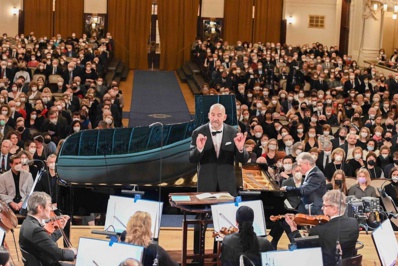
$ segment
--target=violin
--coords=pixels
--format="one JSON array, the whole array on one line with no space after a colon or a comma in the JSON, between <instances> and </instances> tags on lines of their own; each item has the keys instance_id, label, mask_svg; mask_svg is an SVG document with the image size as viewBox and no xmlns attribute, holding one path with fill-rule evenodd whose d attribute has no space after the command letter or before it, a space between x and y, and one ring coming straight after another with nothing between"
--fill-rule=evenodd
<instances>
[{"instance_id":1,"label":"violin","mask_svg":"<svg viewBox=\"0 0 398 266\"><path fill-rule=\"evenodd\" d=\"M53 209L50 213L50 219L46 220L45 223L44 227L48 234L50 235L54 233L55 231L59 229L64 240L64 241L68 248L72 248L73 247L70 241L66 235L60 222L60 220L66 219L65 218L65 216L58 216L56 215L54 210Z\"/></svg>"},{"instance_id":2,"label":"violin","mask_svg":"<svg viewBox=\"0 0 398 266\"><path fill-rule=\"evenodd\" d=\"M328 216L324 215L313 215L299 214L295 214L294 217L293 221L298 225L305 226L314 225L318 225L324 223L329 222L330 218ZM271 215L270 218L270 220L274 222L284 218L287 216L285 215L277 215L275 216Z\"/></svg>"},{"instance_id":3,"label":"violin","mask_svg":"<svg viewBox=\"0 0 398 266\"><path fill-rule=\"evenodd\" d=\"M218 237L223 237L220 235L227 235L235 233L239 231L239 229L238 228L234 226L230 226L229 228L225 227L221 227L219 232L214 231L212 235L213 238Z\"/></svg>"},{"instance_id":4,"label":"violin","mask_svg":"<svg viewBox=\"0 0 398 266\"><path fill-rule=\"evenodd\" d=\"M0 200L0 227L4 229L7 233L8 232L11 230L16 228L18 224L18 220L16 216L9 206L3 201Z\"/></svg>"}]
</instances>

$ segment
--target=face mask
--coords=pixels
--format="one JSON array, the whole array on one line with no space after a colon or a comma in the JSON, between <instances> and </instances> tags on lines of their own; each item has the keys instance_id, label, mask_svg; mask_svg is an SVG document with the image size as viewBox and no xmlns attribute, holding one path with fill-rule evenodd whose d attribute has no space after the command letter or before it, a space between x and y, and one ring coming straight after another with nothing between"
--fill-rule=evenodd
<instances>
[{"instance_id":1,"label":"face mask","mask_svg":"<svg viewBox=\"0 0 398 266\"><path fill-rule=\"evenodd\" d=\"M293 141L289 141L291 140L287 141L286 140L285 145L289 147L293 145Z\"/></svg>"},{"instance_id":2,"label":"face mask","mask_svg":"<svg viewBox=\"0 0 398 266\"><path fill-rule=\"evenodd\" d=\"M286 132L282 132L281 135L283 137L289 134Z\"/></svg>"},{"instance_id":3,"label":"face mask","mask_svg":"<svg viewBox=\"0 0 398 266\"><path fill-rule=\"evenodd\" d=\"M29 151L31 154L35 154L36 153L36 149L34 148L30 148Z\"/></svg>"},{"instance_id":4,"label":"face mask","mask_svg":"<svg viewBox=\"0 0 398 266\"><path fill-rule=\"evenodd\" d=\"M275 105L277 104L277 101L276 100L272 100L272 104Z\"/></svg>"},{"instance_id":5,"label":"face mask","mask_svg":"<svg viewBox=\"0 0 398 266\"><path fill-rule=\"evenodd\" d=\"M262 134L263 133L255 133L255 137L257 138L261 138Z\"/></svg>"},{"instance_id":6,"label":"face mask","mask_svg":"<svg viewBox=\"0 0 398 266\"><path fill-rule=\"evenodd\" d=\"M317 135L315 134L310 134L308 136L311 138L313 138Z\"/></svg>"},{"instance_id":7,"label":"face mask","mask_svg":"<svg viewBox=\"0 0 398 266\"><path fill-rule=\"evenodd\" d=\"M378 138L379 137L381 136L381 132L375 132L375 134Z\"/></svg>"},{"instance_id":8,"label":"face mask","mask_svg":"<svg viewBox=\"0 0 398 266\"><path fill-rule=\"evenodd\" d=\"M369 135L368 134L367 132L361 132L361 137L365 138Z\"/></svg>"},{"instance_id":9,"label":"face mask","mask_svg":"<svg viewBox=\"0 0 398 266\"><path fill-rule=\"evenodd\" d=\"M390 155L387 154L381 154L382 158L385 159Z\"/></svg>"},{"instance_id":10,"label":"face mask","mask_svg":"<svg viewBox=\"0 0 398 266\"><path fill-rule=\"evenodd\" d=\"M19 127L16 129L20 132L23 132L24 131L24 127Z\"/></svg>"},{"instance_id":11,"label":"face mask","mask_svg":"<svg viewBox=\"0 0 398 266\"><path fill-rule=\"evenodd\" d=\"M261 146L264 147L269 143L267 141L263 141L262 143L261 141Z\"/></svg>"},{"instance_id":12,"label":"face mask","mask_svg":"<svg viewBox=\"0 0 398 266\"><path fill-rule=\"evenodd\" d=\"M304 94L303 93L299 93L299 97L302 98L304 97Z\"/></svg>"},{"instance_id":13,"label":"face mask","mask_svg":"<svg viewBox=\"0 0 398 266\"><path fill-rule=\"evenodd\" d=\"M303 134L303 129L297 129L297 133L301 134L302 132Z\"/></svg>"},{"instance_id":14,"label":"face mask","mask_svg":"<svg viewBox=\"0 0 398 266\"><path fill-rule=\"evenodd\" d=\"M51 141L51 139L44 139L45 144L49 144Z\"/></svg>"},{"instance_id":15,"label":"face mask","mask_svg":"<svg viewBox=\"0 0 398 266\"><path fill-rule=\"evenodd\" d=\"M311 122L316 123L317 122L317 118L313 117L311 117Z\"/></svg>"},{"instance_id":16,"label":"face mask","mask_svg":"<svg viewBox=\"0 0 398 266\"><path fill-rule=\"evenodd\" d=\"M0 126L4 126L5 125L5 121L3 120L0 121Z\"/></svg>"},{"instance_id":17,"label":"face mask","mask_svg":"<svg viewBox=\"0 0 398 266\"><path fill-rule=\"evenodd\" d=\"M284 164L283 166L286 171L290 171L292 168L292 164Z\"/></svg>"},{"instance_id":18,"label":"face mask","mask_svg":"<svg viewBox=\"0 0 398 266\"><path fill-rule=\"evenodd\" d=\"M342 160L342 156L340 155L336 155L335 158L336 163L337 162L341 162Z\"/></svg>"},{"instance_id":19,"label":"face mask","mask_svg":"<svg viewBox=\"0 0 398 266\"><path fill-rule=\"evenodd\" d=\"M302 174L298 172L294 174L294 178L298 181L301 181L302 179Z\"/></svg>"},{"instance_id":20,"label":"face mask","mask_svg":"<svg viewBox=\"0 0 398 266\"><path fill-rule=\"evenodd\" d=\"M345 136L341 136L339 135L340 140L345 140L346 137Z\"/></svg>"},{"instance_id":21,"label":"face mask","mask_svg":"<svg viewBox=\"0 0 398 266\"><path fill-rule=\"evenodd\" d=\"M49 169L54 170L55 168L55 163L51 163L48 165Z\"/></svg>"},{"instance_id":22,"label":"face mask","mask_svg":"<svg viewBox=\"0 0 398 266\"><path fill-rule=\"evenodd\" d=\"M392 138L390 137L385 137L385 140L389 142L390 142Z\"/></svg>"},{"instance_id":23,"label":"face mask","mask_svg":"<svg viewBox=\"0 0 398 266\"><path fill-rule=\"evenodd\" d=\"M330 132L329 131L325 131L323 132L325 136L328 136Z\"/></svg>"},{"instance_id":24,"label":"face mask","mask_svg":"<svg viewBox=\"0 0 398 266\"><path fill-rule=\"evenodd\" d=\"M331 151L324 151L324 154L328 156L331 154Z\"/></svg>"},{"instance_id":25,"label":"face mask","mask_svg":"<svg viewBox=\"0 0 398 266\"><path fill-rule=\"evenodd\" d=\"M31 115L31 119L35 120L37 117L37 115Z\"/></svg>"},{"instance_id":26,"label":"face mask","mask_svg":"<svg viewBox=\"0 0 398 266\"><path fill-rule=\"evenodd\" d=\"M20 172L22 169L22 164L19 164L15 166L14 169L15 171Z\"/></svg>"},{"instance_id":27,"label":"face mask","mask_svg":"<svg viewBox=\"0 0 398 266\"><path fill-rule=\"evenodd\" d=\"M1 112L3 116L4 114L6 116L8 113L8 111L3 111Z\"/></svg>"},{"instance_id":28,"label":"face mask","mask_svg":"<svg viewBox=\"0 0 398 266\"><path fill-rule=\"evenodd\" d=\"M106 120L105 118L105 122L109 125L112 124L113 120L109 118L108 118Z\"/></svg>"},{"instance_id":29,"label":"face mask","mask_svg":"<svg viewBox=\"0 0 398 266\"><path fill-rule=\"evenodd\" d=\"M357 105L352 105L353 110L354 109L357 108Z\"/></svg>"},{"instance_id":30,"label":"face mask","mask_svg":"<svg viewBox=\"0 0 398 266\"><path fill-rule=\"evenodd\" d=\"M296 152L297 156L298 155L303 152L302 151L301 149L297 149Z\"/></svg>"},{"instance_id":31,"label":"face mask","mask_svg":"<svg viewBox=\"0 0 398 266\"><path fill-rule=\"evenodd\" d=\"M58 123L57 122L57 119L51 119L50 122L54 124Z\"/></svg>"},{"instance_id":32,"label":"face mask","mask_svg":"<svg viewBox=\"0 0 398 266\"><path fill-rule=\"evenodd\" d=\"M366 177L359 177L358 180L359 184L365 184L367 180Z\"/></svg>"},{"instance_id":33,"label":"face mask","mask_svg":"<svg viewBox=\"0 0 398 266\"><path fill-rule=\"evenodd\" d=\"M291 97L288 97L288 101L293 101L293 97L289 96Z\"/></svg>"},{"instance_id":34,"label":"face mask","mask_svg":"<svg viewBox=\"0 0 398 266\"><path fill-rule=\"evenodd\" d=\"M80 131L80 127L73 127L74 132L79 132Z\"/></svg>"},{"instance_id":35,"label":"face mask","mask_svg":"<svg viewBox=\"0 0 398 266\"><path fill-rule=\"evenodd\" d=\"M271 144L271 145L268 146L268 149L271 150L275 150L276 149L276 145Z\"/></svg>"},{"instance_id":36,"label":"face mask","mask_svg":"<svg viewBox=\"0 0 398 266\"><path fill-rule=\"evenodd\" d=\"M361 154L355 154L354 157L357 161L358 160L361 158Z\"/></svg>"},{"instance_id":37,"label":"face mask","mask_svg":"<svg viewBox=\"0 0 398 266\"><path fill-rule=\"evenodd\" d=\"M398 176L392 176L392 180L395 184L396 183L398 182Z\"/></svg>"},{"instance_id":38,"label":"face mask","mask_svg":"<svg viewBox=\"0 0 398 266\"><path fill-rule=\"evenodd\" d=\"M372 166L375 165L375 161L373 160L369 160L368 163L368 165Z\"/></svg>"},{"instance_id":39,"label":"face mask","mask_svg":"<svg viewBox=\"0 0 398 266\"><path fill-rule=\"evenodd\" d=\"M16 87L12 87L12 91L15 92L19 89Z\"/></svg>"}]
</instances>

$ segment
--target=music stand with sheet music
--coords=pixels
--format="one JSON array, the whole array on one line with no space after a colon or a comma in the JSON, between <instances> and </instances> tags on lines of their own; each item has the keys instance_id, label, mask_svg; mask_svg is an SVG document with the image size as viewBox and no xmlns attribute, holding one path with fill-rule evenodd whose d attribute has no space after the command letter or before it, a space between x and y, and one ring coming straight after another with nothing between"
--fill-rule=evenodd
<instances>
[{"instance_id":1,"label":"music stand with sheet music","mask_svg":"<svg viewBox=\"0 0 398 266\"><path fill-rule=\"evenodd\" d=\"M375 246L382 266L392 266L396 264L398 253L398 243L393 230L391 224L389 220L385 220L381 225L372 232L372 238Z\"/></svg>"},{"instance_id":2,"label":"music stand with sheet music","mask_svg":"<svg viewBox=\"0 0 398 266\"><path fill-rule=\"evenodd\" d=\"M293 265L298 266L316 265L319 266L323 265L322 254L321 247L316 247L318 248L313 248L297 249L290 251L291 250L285 251L270 251L261 253L262 265L265 266Z\"/></svg>"},{"instance_id":3,"label":"music stand with sheet music","mask_svg":"<svg viewBox=\"0 0 398 266\"><path fill-rule=\"evenodd\" d=\"M118 233L122 233L126 228L127 223L130 218L135 212L139 211L143 211L147 212L151 215L152 225L151 231L154 239L158 239L159 235L160 226L161 214L163 207L163 202L152 201L132 198L116 196L111 195L108 201L108 203L105 224L104 228L105 231L109 231L110 228L113 227L114 231Z\"/></svg>"},{"instance_id":4,"label":"music stand with sheet music","mask_svg":"<svg viewBox=\"0 0 398 266\"><path fill-rule=\"evenodd\" d=\"M87 265L99 266L118 265L126 259L128 258L132 258L142 262L144 247L140 246L132 245L133 244L115 242L111 243L106 240L87 238L83 237L79 239L79 243L76 261L76 266L89 266Z\"/></svg>"},{"instance_id":5,"label":"music stand with sheet music","mask_svg":"<svg viewBox=\"0 0 398 266\"><path fill-rule=\"evenodd\" d=\"M266 236L266 226L264 213L263 204L261 200L256 200L252 201L243 201L238 204L232 203L228 203L213 205L211 206L214 228L215 232L219 232L222 227L228 228L231 226L235 227L236 217L236 213L237 209L241 206L247 206L252 208L254 212L254 216L253 227L255 232L257 236Z\"/></svg>"},{"instance_id":6,"label":"music stand with sheet music","mask_svg":"<svg viewBox=\"0 0 398 266\"><path fill-rule=\"evenodd\" d=\"M4 246L5 236L6 236L6 232L1 226L0 229L0 246Z\"/></svg>"}]
</instances>

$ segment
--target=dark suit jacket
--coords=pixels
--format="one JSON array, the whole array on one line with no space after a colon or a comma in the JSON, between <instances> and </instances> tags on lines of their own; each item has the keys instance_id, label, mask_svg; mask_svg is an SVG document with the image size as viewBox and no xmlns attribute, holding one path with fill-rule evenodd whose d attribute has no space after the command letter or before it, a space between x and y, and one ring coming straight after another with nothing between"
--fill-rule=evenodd
<instances>
[{"instance_id":1,"label":"dark suit jacket","mask_svg":"<svg viewBox=\"0 0 398 266\"><path fill-rule=\"evenodd\" d=\"M320 171L318 167L315 166L308 174L301 186L297 188L292 186L287 186L286 189L287 192L293 191L302 196L301 200L303 204L309 204L313 203L312 207L315 212L320 211L323 203L322 197L326 193L327 189L326 184L326 180L324 174Z\"/></svg>"},{"instance_id":2,"label":"dark suit jacket","mask_svg":"<svg viewBox=\"0 0 398 266\"><path fill-rule=\"evenodd\" d=\"M340 145L341 147L340 142L339 136L337 136L337 138L331 140L333 148L333 150L339 147ZM344 142L347 143L346 139Z\"/></svg>"},{"instance_id":3,"label":"dark suit jacket","mask_svg":"<svg viewBox=\"0 0 398 266\"><path fill-rule=\"evenodd\" d=\"M298 197L296 193L292 192L287 192L285 196L287 200L288 200L292 207L296 209L300 202L300 197ZM289 177L289 178L285 180L282 182L282 186L290 186L294 187L295 185L295 183L293 177Z\"/></svg>"},{"instance_id":4,"label":"dark suit jacket","mask_svg":"<svg viewBox=\"0 0 398 266\"><path fill-rule=\"evenodd\" d=\"M336 251L336 243L338 235L339 237L340 244L342 248L343 258L348 258L355 255L355 248L356 242L359 236L359 226L357 221L355 218L343 217L337 217L332 219L327 223L316 226L310 229L309 235L318 235L320 240L322 251L323 260L324 266L332 266L336 265L336 261L335 257ZM299 231L295 231L291 233L290 232L289 237L291 241L296 237L300 236L298 232Z\"/></svg>"},{"instance_id":5,"label":"dark suit jacket","mask_svg":"<svg viewBox=\"0 0 398 266\"><path fill-rule=\"evenodd\" d=\"M224 124L219 157L217 158L213 143L209 125L209 123L206 124L201 126L192 133L192 140L190 148L190 163L198 163L198 192L216 192L218 187L220 191L227 191L232 195L236 195L236 181L234 167L235 157L240 162L247 162L249 158L248 154L245 149L241 154L235 146L234 139L237 133L237 130L231 126ZM198 134L202 134L207 137L204 149L201 153L196 147L196 141Z\"/></svg>"},{"instance_id":6,"label":"dark suit jacket","mask_svg":"<svg viewBox=\"0 0 398 266\"><path fill-rule=\"evenodd\" d=\"M327 164L326 163L325 167L323 166L324 158L325 154L324 151L321 151L318 156L316 163L317 166L323 173ZM329 156L331 157L331 153Z\"/></svg>"},{"instance_id":7,"label":"dark suit jacket","mask_svg":"<svg viewBox=\"0 0 398 266\"><path fill-rule=\"evenodd\" d=\"M59 230L55 231L50 237L43 227L39 224L38 220L31 216L27 216L22 225L21 226L19 238L19 243L22 248L37 258L44 266L51 265L61 265L58 261L73 261L75 257L72 250L58 248L56 241L62 236Z\"/></svg>"}]
</instances>

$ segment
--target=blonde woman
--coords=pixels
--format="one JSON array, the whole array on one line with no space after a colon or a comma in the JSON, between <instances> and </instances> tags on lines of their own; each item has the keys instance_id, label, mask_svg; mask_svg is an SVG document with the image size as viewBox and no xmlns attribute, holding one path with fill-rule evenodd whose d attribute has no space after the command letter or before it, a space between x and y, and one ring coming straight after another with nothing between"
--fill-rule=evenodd
<instances>
[{"instance_id":1,"label":"blonde woman","mask_svg":"<svg viewBox=\"0 0 398 266\"><path fill-rule=\"evenodd\" d=\"M368 196L373 197L377 197L375 188L370 185L371 181L370 175L368 170L364 168L360 168L362 169L359 169L356 176L357 176L357 184L356 184L349 188L348 193L349 196L353 195L357 198L360 199L363 197Z\"/></svg>"},{"instance_id":2,"label":"blonde woman","mask_svg":"<svg viewBox=\"0 0 398 266\"><path fill-rule=\"evenodd\" d=\"M143 264L145 266L152 266L156 257L158 256L158 265L164 265L177 266L178 264L172 260L168 253L159 245L152 243L152 236L151 227L152 223L150 213L142 211L137 211L134 215L130 217L126 227L126 242L132 244L142 246L144 247Z\"/></svg>"},{"instance_id":3,"label":"blonde woman","mask_svg":"<svg viewBox=\"0 0 398 266\"><path fill-rule=\"evenodd\" d=\"M342 148L338 148L332 151L332 162L326 165L324 172L326 178L330 181L335 171L339 170L339 169L343 170L346 174L348 176L353 176L353 174L351 166L344 161L346 156L345 152Z\"/></svg>"}]
</instances>

